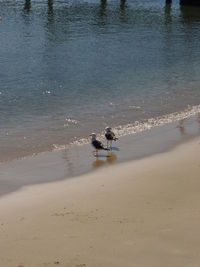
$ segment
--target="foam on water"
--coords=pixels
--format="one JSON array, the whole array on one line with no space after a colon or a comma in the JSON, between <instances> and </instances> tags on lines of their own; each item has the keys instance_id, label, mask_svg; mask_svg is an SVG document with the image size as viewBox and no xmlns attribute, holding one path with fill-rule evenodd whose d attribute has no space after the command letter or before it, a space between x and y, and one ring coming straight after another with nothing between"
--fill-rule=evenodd
<instances>
[{"instance_id":1,"label":"foam on water","mask_svg":"<svg viewBox=\"0 0 200 267\"><path fill-rule=\"evenodd\" d=\"M65 119L66 123L65 122L64 127L68 127L72 125L76 125L80 122L79 121L71 118L67 118Z\"/></svg>"},{"instance_id":2,"label":"foam on water","mask_svg":"<svg viewBox=\"0 0 200 267\"><path fill-rule=\"evenodd\" d=\"M153 118L149 118L145 120L137 121L125 125L121 125L114 127L113 128L114 133L115 131L116 136L120 137L132 134L136 134L142 132L150 130L153 128L171 123L178 121L181 121L196 115L200 113L200 105L195 105L197 106L189 106L185 109L183 111L171 113ZM54 150L63 150L75 145L79 146L87 144L90 142L90 138L82 138L78 139L75 137L73 141L71 143L64 145L59 145L53 144ZM97 133L97 138L102 141L104 138L104 132L100 132L102 133Z\"/></svg>"}]
</instances>

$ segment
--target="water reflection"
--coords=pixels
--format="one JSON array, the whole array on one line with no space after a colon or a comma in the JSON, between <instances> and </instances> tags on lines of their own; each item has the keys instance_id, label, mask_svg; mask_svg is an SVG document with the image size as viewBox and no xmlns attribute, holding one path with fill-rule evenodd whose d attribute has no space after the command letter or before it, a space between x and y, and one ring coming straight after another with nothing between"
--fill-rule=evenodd
<instances>
[{"instance_id":1,"label":"water reflection","mask_svg":"<svg viewBox=\"0 0 200 267\"><path fill-rule=\"evenodd\" d=\"M48 0L48 13L47 11L48 17L48 23L51 24L52 24L52 23L54 20L54 15L53 4L53 0Z\"/></svg>"},{"instance_id":2,"label":"water reflection","mask_svg":"<svg viewBox=\"0 0 200 267\"><path fill-rule=\"evenodd\" d=\"M197 117L197 120L200 125L200 112Z\"/></svg>"},{"instance_id":3,"label":"water reflection","mask_svg":"<svg viewBox=\"0 0 200 267\"><path fill-rule=\"evenodd\" d=\"M168 3L167 0L164 9L164 23L163 42L163 64L165 71L163 74L164 76L165 85L166 89L166 92L170 92L171 89L173 85L173 76L174 74L172 69L168 67L171 63L172 65L172 58L171 56L173 52L173 42L172 33L173 27L171 11L171 3Z\"/></svg>"},{"instance_id":4,"label":"water reflection","mask_svg":"<svg viewBox=\"0 0 200 267\"><path fill-rule=\"evenodd\" d=\"M181 120L180 120L178 124L178 128L179 128L181 134L184 135L185 133L184 120L185 119Z\"/></svg>"},{"instance_id":5,"label":"water reflection","mask_svg":"<svg viewBox=\"0 0 200 267\"><path fill-rule=\"evenodd\" d=\"M96 16L100 19L98 21L100 25L104 25L105 24L106 12L107 0L101 0L100 3L99 9L97 13L98 15Z\"/></svg>"},{"instance_id":6,"label":"water reflection","mask_svg":"<svg viewBox=\"0 0 200 267\"><path fill-rule=\"evenodd\" d=\"M200 129L200 112L197 116L197 121L199 125L199 131Z\"/></svg>"},{"instance_id":7,"label":"water reflection","mask_svg":"<svg viewBox=\"0 0 200 267\"><path fill-rule=\"evenodd\" d=\"M107 163L110 164L114 163L117 159L117 157L115 153L111 152L110 152L108 157L107 158Z\"/></svg>"},{"instance_id":8,"label":"water reflection","mask_svg":"<svg viewBox=\"0 0 200 267\"><path fill-rule=\"evenodd\" d=\"M166 1L165 8L164 7L165 22L167 24L172 22L171 10L172 8L171 1Z\"/></svg>"},{"instance_id":9,"label":"water reflection","mask_svg":"<svg viewBox=\"0 0 200 267\"><path fill-rule=\"evenodd\" d=\"M99 15L101 16L105 15L106 8L107 4L107 0L101 0L100 3Z\"/></svg>"},{"instance_id":10,"label":"water reflection","mask_svg":"<svg viewBox=\"0 0 200 267\"><path fill-rule=\"evenodd\" d=\"M185 22L189 24L196 22L200 23L200 7L194 6L196 7L192 6L187 6L181 5L180 8L181 13L181 17L183 20L183 22Z\"/></svg>"},{"instance_id":11,"label":"water reflection","mask_svg":"<svg viewBox=\"0 0 200 267\"><path fill-rule=\"evenodd\" d=\"M25 0L24 9L25 12L29 13L31 9L31 0Z\"/></svg>"},{"instance_id":12,"label":"water reflection","mask_svg":"<svg viewBox=\"0 0 200 267\"><path fill-rule=\"evenodd\" d=\"M126 0L121 0L120 3L120 21L123 23L128 23L129 18L128 16L127 7Z\"/></svg>"},{"instance_id":13,"label":"water reflection","mask_svg":"<svg viewBox=\"0 0 200 267\"><path fill-rule=\"evenodd\" d=\"M108 4L107 0L100 0L100 4L98 5L90 3L86 5L77 3L79 4L68 6L67 3L64 7L62 6L56 5L56 14L59 14L59 18L55 18L55 20L61 21L66 20L73 23L75 17L79 17L82 22L84 27L85 18L88 16L86 15L93 16L99 26L104 26L111 20L115 20L120 19L123 23L123 21L128 22L128 19L130 19L130 23L134 21L137 17L137 10L133 9L129 9L129 12L131 12L131 16L127 17L127 0L120 0L120 13L113 5L113 10L112 7L107 10L107 6ZM196 21L200 22L200 7L186 6L180 6L181 13L181 17L185 22L190 23ZM172 8L172 0L166 0L165 2L164 13L165 23L171 24L172 20L172 14L171 16ZM54 4L53 0L47 0L47 13L48 23L50 24L54 21ZM155 14L151 14L151 10L144 8L143 15L139 16L143 19L143 17L148 17L152 16L152 19L154 19ZM31 0L25 0L24 5L24 11L29 13L31 9ZM112 21L112 25L117 23Z\"/></svg>"},{"instance_id":14,"label":"water reflection","mask_svg":"<svg viewBox=\"0 0 200 267\"><path fill-rule=\"evenodd\" d=\"M121 11L124 11L126 7L126 0L121 0L120 3L120 7Z\"/></svg>"},{"instance_id":15,"label":"water reflection","mask_svg":"<svg viewBox=\"0 0 200 267\"><path fill-rule=\"evenodd\" d=\"M94 169L96 169L100 167L105 165L106 163L106 161L105 160L101 160L97 158L93 163L92 165Z\"/></svg>"},{"instance_id":16,"label":"water reflection","mask_svg":"<svg viewBox=\"0 0 200 267\"><path fill-rule=\"evenodd\" d=\"M72 175L74 174L74 170L73 161L72 163L70 155L67 154L69 154L69 150L67 149L65 150L64 150L62 154L62 158L63 158L65 163L66 163L67 174Z\"/></svg>"},{"instance_id":17,"label":"water reflection","mask_svg":"<svg viewBox=\"0 0 200 267\"><path fill-rule=\"evenodd\" d=\"M115 153L111 152L110 152L107 157L106 156L104 160L100 157L99 157L94 161L92 165L93 167L93 169L97 169L97 168L105 166L109 164L113 164L117 159L117 157Z\"/></svg>"},{"instance_id":18,"label":"water reflection","mask_svg":"<svg viewBox=\"0 0 200 267\"><path fill-rule=\"evenodd\" d=\"M115 19L117 19L117 13L114 7L113 6L113 10L109 10L109 14L107 14L107 0L100 0L100 4L98 5L89 4L85 5L79 4L70 6L70 7L66 4L66 6L61 6L61 8L57 5L56 7L59 12L60 19L61 17L65 18L69 19L69 18L65 16L65 12L66 8L70 8L71 11L70 11L72 18L76 13L76 17L79 14L85 16L88 11L92 10L92 13L90 13L90 17L93 13L96 18L96 14L95 9L97 10L98 18L102 25L103 24L107 23L105 19L108 15ZM188 6L181 5L180 7L181 15L182 18L185 22L190 23L194 21L196 21L200 22L200 7ZM165 19L166 22L170 22L171 20L172 0L166 0L164 9ZM54 12L54 5L53 0L47 0L47 6L48 10L47 15L50 22L53 20ZM119 14L120 18L124 16L127 7L127 3L126 0L121 0L120 3L120 9L121 13ZM25 0L24 5L24 10L28 13L30 12L31 8L31 0ZM147 11L144 7L144 17L146 16L145 13L148 11L148 16L151 16L151 10ZM136 10L132 10L132 20L136 14ZM115 13L115 16L112 15L114 14L110 14L110 11Z\"/></svg>"},{"instance_id":19,"label":"water reflection","mask_svg":"<svg viewBox=\"0 0 200 267\"><path fill-rule=\"evenodd\" d=\"M48 16L51 16L52 18L53 14L53 0L48 0Z\"/></svg>"}]
</instances>

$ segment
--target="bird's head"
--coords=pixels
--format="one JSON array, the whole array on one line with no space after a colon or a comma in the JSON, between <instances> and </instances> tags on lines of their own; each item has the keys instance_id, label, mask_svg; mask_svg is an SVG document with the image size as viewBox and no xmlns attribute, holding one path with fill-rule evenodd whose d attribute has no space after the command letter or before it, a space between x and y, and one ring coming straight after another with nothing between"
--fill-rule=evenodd
<instances>
[{"instance_id":1,"label":"bird's head","mask_svg":"<svg viewBox=\"0 0 200 267\"><path fill-rule=\"evenodd\" d=\"M92 141L96 140L96 134L95 133L91 133L90 136Z\"/></svg>"},{"instance_id":2,"label":"bird's head","mask_svg":"<svg viewBox=\"0 0 200 267\"><path fill-rule=\"evenodd\" d=\"M111 127L106 127L105 130L106 132L110 132L111 131Z\"/></svg>"}]
</instances>

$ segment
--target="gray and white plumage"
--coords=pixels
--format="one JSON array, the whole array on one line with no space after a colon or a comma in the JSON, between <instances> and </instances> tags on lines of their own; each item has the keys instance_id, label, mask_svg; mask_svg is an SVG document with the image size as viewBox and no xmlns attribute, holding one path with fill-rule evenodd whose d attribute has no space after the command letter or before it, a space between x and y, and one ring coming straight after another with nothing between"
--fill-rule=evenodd
<instances>
[{"instance_id":1,"label":"gray and white plumage","mask_svg":"<svg viewBox=\"0 0 200 267\"><path fill-rule=\"evenodd\" d=\"M94 148L95 148L95 152L94 150L96 157L98 154L98 150L110 150L107 148L105 148L101 141L100 141L96 139L96 135L97 134L93 133L89 136L91 136L91 143Z\"/></svg>"},{"instance_id":2,"label":"gray and white plumage","mask_svg":"<svg viewBox=\"0 0 200 267\"><path fill-rule=\"evenodd\" d=\"M114 132L113 132L111 127L106 127L105 131L105 135L107 142L107 148L111 148L112 142L112 141L116 141L118 138L116 137Z\"/></svg>"}]
</instances>

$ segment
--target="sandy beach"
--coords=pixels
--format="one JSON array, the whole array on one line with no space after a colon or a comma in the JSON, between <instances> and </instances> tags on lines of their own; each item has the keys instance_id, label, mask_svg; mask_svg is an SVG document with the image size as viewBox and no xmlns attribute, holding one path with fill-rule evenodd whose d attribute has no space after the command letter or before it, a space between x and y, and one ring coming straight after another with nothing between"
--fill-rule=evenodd
<instances>
[{"instance_id":1,"label":"sandy beach","mask_svg":"<svg viewBox=\"0 0 200 267\"><path fill-rule=\"evenodd\" d=\"M199 235L200 213L200 55L199 35L200 23L200 6L184 5L186 0L172 1L167 0L75 1L43 1L21 0L14 1L0 0L0 168L0 267L200 267L200 239ZM112 143L112 148L109 152L106 134L107 127L112 129L117 138ZM94 154L95 144L91 139L91 135L104 144L98 156Z\"/></svg>"},{"instance_id":2,"label":"sandy beach","mask_svg":"<svg viewBox=\"0 0 200 267\"><path fill-rule=\"evenodd\" d=\"M199 248L200 244L199 230L200 210L199 180L200 168L200 150L199 137L175 148L171 151L146 158L112 166L75 178L59 182L25 187L18 191L1 197L0 202L0 265L6 267L63 266L67 267L78 266L90 266L94 267L107 266L131 266L154 267L159 266L194 267L200 264Z\"/></svg>"}]
</instances>

